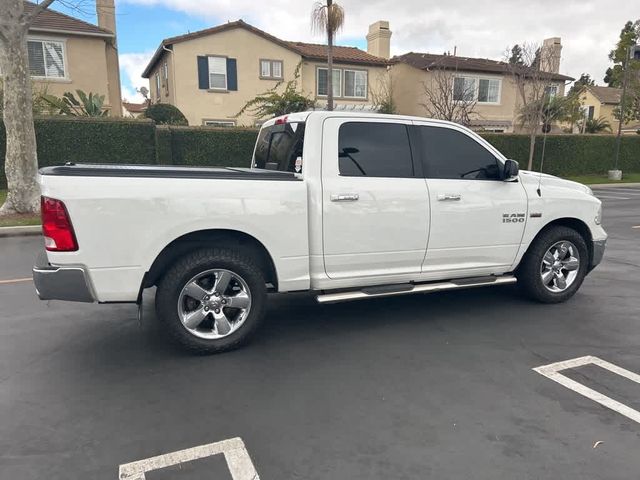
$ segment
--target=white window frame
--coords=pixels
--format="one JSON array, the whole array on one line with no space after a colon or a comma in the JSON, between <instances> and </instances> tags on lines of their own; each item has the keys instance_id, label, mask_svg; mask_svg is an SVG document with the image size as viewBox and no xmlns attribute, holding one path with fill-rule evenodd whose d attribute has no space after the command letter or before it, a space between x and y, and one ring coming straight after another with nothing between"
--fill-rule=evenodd
<instances>
[{"instance_id":1,"label":"white window frame","mask_svg":"<svg viewBox=\"0 0 640 480\"><path fill-rule=\"evenodd\" d=\"M283 60L276 60L264 58L259 59L259 76L261 79L274 80L282 80L284 75L283 70ZM280 67L280 75L278 76L274 75L274 65L279 63ZM263 63L268 65L268 75L264 75L262 69Z\"/></svg>"},{"instance_id":2,"label":"white window frame","mask_svg":"<svg viewBox=\"0 0 640 480\"><path fill-rule=\"evenodd\" d=\"M50 81L69 81L68 66L68 59L66 45L66 39L54 38L50 37L32 36L27 36L27 42L43 42L56 43L62 46L62 51L63 69L64 75L60 77L54 76L46 76L46 57L43 51L43 61L45 61L45 76L31 75L31 78L40 79Z\"/></svg>"},{"instance_id":3,"label":"white window frame","mask_svg":"<svg viewBox=\"0 0 640 480\"><path fill-rule=\"evenodd\" d=\"M454 81L452 85L452 89L455 89L455 78L475 79L474 97L471 101L475 101L479 105L501 105L502 92L502 88L503 78L499 76L478 75L468 74L460 73L462 74L454 74ZM498 102L487 102L478 100L479 92L480 80L498 80L498 94L497 92ZM454 100L452 95L452 101L460 101L458 100Z\"/></svg>"},{"instance_id":4,"label":"white window frame","mask_svg":"<svg viewBox=\"0 0 640 480\"><path fill-rule=\"evenodd\" d=\"M208 60L208 70L209 90L224 91L228 91L227 64L227 57L223 56L210 55L207 56ZM224 88L220 87L216 87L212 86L211 81L211 74L220 75L222 73L211 72L211 59L220 59L224 60L224 75L225 83Z\"/></svg>"},{"instance_id":5,"label":"white window frame","mask_svg":"<svg viewBox=\"0 0 640 480\"><path fill-rule=\"evenodd\" d=\"M349 99L355 99L366 100L368 97L368 70L362 69L344 68L342 74L343 82L343 86L342 90L343 96L342 98ZM346 95L346 72L354 72L354 94L355 92L355 75L358 73L365 73L365 83L364 96L356 96L358 95L350 96Z\"/></svg>"},{"instance_id":6,"label":"white window frame","mask_svg":"<svg viewBox=\"0 0 640 480\"><path fill-rule=\"evenodd\" d=\"M549 93L549 97L552 98L558 96L559 90L559 86L555 84L553 84L545 86L545 95L547 95L547 90L551 91L554 93Z\"/></svg>"},{"instance_id":7,"label":"white window frame","mask_svg":"<svg viewBox=\"0 0 640 480\"><path fill-rule=\"evenodd\" d=\"M236 122L232 120L222 120L207 119L203 120L203 126L227 128L236 126Z\"/></svg>"},{"instance_id":8,"label":"white window frame","mask_svg":"<svg viewBox=\"0 0 640 480\"><path fill-rule=\"evenodd\" d=\"M366 99L367 97L343 97L344 89L344 81L343 68L334 68L333 71L339 73L340 78L338 83L339 87L339 95L334 94L333 98L336 99L344 98L357 99ZM328 75L328 67L324 66L317 66L316 69L316 96L320 98L326 98L328 94L319 94L319 71L323 70L327 71L327 77ZM368 76L368 70L367 72L367 78Z\"/></svg>"}]
</instances>

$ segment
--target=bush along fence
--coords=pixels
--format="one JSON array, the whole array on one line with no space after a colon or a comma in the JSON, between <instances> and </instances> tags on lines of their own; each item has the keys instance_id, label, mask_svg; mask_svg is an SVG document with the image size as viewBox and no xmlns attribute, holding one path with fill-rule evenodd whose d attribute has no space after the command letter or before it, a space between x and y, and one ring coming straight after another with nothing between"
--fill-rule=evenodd
<instances>
[{"instance_id":1,"label":"bush along fence","mask_svg":"<svg viewBox=\"0 0 640 480\"><path fill-rule=\"evenodd\" d=\"M69 117L42 117L35 120L39 166L59 165L66 162L83 163L100 163L223 166L248 167L257 135L257 129L196 127L179 127L157 126L150 120L84 119ZM602 174L613 167L613 156L615 139L614 135L548 135L543 172L561 176L591 174ZM527 135L505 134L482 134L485 138L506 156L518 161L522 169L527 167L529 140ZM622 137L619 167L626 172L640 172L640 135ZM540 135L537 140L534 170L539 168L543 139ZM5 159L5 137L4 126L0 122L0 159ZM0 189L5 187L4 161L0 160Z\"/></svg>"}]
</instances>

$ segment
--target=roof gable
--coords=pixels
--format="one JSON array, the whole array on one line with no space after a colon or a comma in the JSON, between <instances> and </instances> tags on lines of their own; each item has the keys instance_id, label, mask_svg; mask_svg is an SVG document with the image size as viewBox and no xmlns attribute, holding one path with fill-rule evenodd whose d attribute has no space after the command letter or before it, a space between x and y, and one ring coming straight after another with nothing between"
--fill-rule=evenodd
<instances>
[{"instance_id":1,"label":"roof gable","mask_svg":"<svg viewBox=\"0 0 640 480\"><path fill-rule=\"evenodd\" d=\"M327 61L327 49L326 45L315 44L282 40L241 20L238 20L199 31L164 39L159 46L142 74L143 78L148 78L155 65L162 55L165 48L178 43L215 34L234 29L241 28L302 56L304 58ZM333 46L334 60L338 63L348 63L383 66L387 64L387 60L367 53L355 47Z\"/></svg>"},{"instance_id":2,"label":"roof gable","mask_svg":"<svg viewBox=\"0 0 640 480\"><path fill-rule=\"evenodd\" d=\"M110 37L114 36L113 32L89 23L50 9L45 9L37 15L29 29L31 31L56 32L71 34L97 36ZM24 10L27 14L32 11L36 6L33 2L24 1Z\"/></svg>"}]
</instances>

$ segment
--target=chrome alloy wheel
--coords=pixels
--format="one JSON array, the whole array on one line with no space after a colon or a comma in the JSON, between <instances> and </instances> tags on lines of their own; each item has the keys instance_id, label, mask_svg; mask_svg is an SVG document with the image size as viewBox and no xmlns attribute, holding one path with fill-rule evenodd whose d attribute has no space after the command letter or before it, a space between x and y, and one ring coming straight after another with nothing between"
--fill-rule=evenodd
<instances>
[{"instance_id":1,"label":"chrome alloy wheel","mask_svg":"<svg viewBox=\"0 0 640 480\"><path fill-rule=\"evenodd\" d=\"M580 257L577 247L572 243L568 241L559 241L550 247L543 257L541 265L540 272L542 282L547 289L552 292L557 293L563 292L573 284L577 277L580 264Z\"/></svg>"},{"instance_id":2,"label":"chrome alloy wheel","mask_svg":"<svg viewBox=\"0 0 640 480\"><path fill-rule=\"evenodd\" d=\"M244 279L237 274L228 270L220 269L212 269L200 273L187 282L180 294L178 300L178 312L181 322L188 331L199 338L208 339L218 339L228 336L240 328L248 316L251 308L251 294L248 286Z\"/></svg>"}]
</instances>

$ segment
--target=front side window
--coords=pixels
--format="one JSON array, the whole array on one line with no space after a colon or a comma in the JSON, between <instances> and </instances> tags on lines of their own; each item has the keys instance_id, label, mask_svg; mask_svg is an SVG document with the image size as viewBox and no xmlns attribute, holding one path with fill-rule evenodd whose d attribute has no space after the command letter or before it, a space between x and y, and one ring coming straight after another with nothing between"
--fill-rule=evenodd
<instances>
[{"instance_id":1,"label":"front side window","mask_svg":"<svg viewBox=\"0 0 640 480\"><path fill-rule=\"evenodd\" d=\"M262 128L257 139L253 162L253 166L257 168L300 173L301 171L301 163L295 161L303 156L303 149L305 124L301 122L293 122L291 123L277 124Z\"/></svg>"},{"instance_id":2,"label":"front side window","mask_svg":"<svg viewBox=\"0 0 640 480\"><path fill-rule=\"evenodd\" d=\"M491 152L471 137L459 131L448 128L424 126L417 127L419 146L422 152L423 166L427 178L440 179L496 180L501 180L501 164Z\"/></svg>"},{"instance_id":3,"label":"front side window","mask_svg":"<svg viewBox=\"0 0 640 480\"><path fill-rule=\"evenodd\" d=\"M328 91L327 88L327 79L328 77L326 68L317 68L317 96L326 96ZM342 97L342 90L341 86L342 78L342 70L338 69L333 69L333 84L332 88L334 97Z\"/></svg>"},{"instance_id":4,"label":"front side window","mask_svg":"<svg viewBox=\"0 0 640 480\"><path fill-rule=\"evenodd\" d=\"M364 122L348 122L340 125L338 148L339 172L341 176L398 177L414 177L414 171L407 126L403 124Z\"/></svg>"},{"instance_id":5,"label":"front side window","mask_svg":"<svg viewBox=\"0 0 640 480\"><path fill-rule=\"evenodd\" d=\"M64 48L62 42L38 40L28 40L27 44L30 75L38 77L55 78L66 78L65 67Z\"/></svg>"},{"instance_id":6,"label":"front side window","mask_svg":"<svg viewBox=\"0 0 640 480\"><path fill-rule=\"evenodd\" d=\"M344 70L344 97L363 98L367 98L367 71L361 70Z\"/></svg>"},{"instance_id":7,"label":"front side window","mask_svg":"<svg viewBox=\"0 0 640 480\"><path fill-rule=\"evenodd\" d=\"M227 88L227 79L226 70L227 72L226 58L222 57L215 57L212 56L208 57L209 75L209 89L226 90Z\"/></svg>"}]
</instances>

